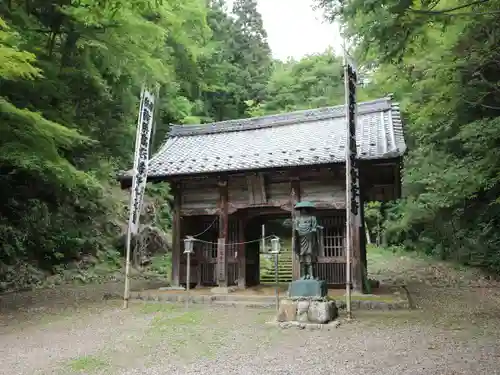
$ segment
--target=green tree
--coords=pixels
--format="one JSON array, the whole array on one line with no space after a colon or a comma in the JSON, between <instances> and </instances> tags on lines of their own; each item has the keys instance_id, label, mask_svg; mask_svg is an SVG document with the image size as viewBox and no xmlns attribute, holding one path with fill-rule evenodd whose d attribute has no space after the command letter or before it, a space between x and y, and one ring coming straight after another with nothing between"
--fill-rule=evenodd
<instances>
[{"instance_id":1,"label":"green tree","mask_svg":"<svg viewBox=\"0 0 500 375\"><path fill-rule=\"evenodd\" d=\"M342 58L335 56L333 50L329 49L322 53L306 56L298 60L291 59L285 62L279 61L274 61L274 69L266 88L266 100L261 103L253 101L249 103L250 107L248 113L252 115L258 115L338 105L345 103L343 68ZM361 85L358 90L358 101L370 99L370 95Z\"/></svg>"},{"instance_id":2,"label":"green tree","mask_svg":"<svg viewBox=\"0 0 500 375\"><path fill-rule=\"evenodd\" d=\"M159 118L172 118L181 122L192 113L196 103L191 102L187 69L194 66L210 35L206 20L206 7L203 0L174 0L159 2L146 0L137 2L111 1L104 3L92 0L78 2L65 0L56 5L38 0L11 1L0 3L0 150L1 154L0 203L0 290L36 282L45 272L52 273L74 262L86 263L115 253L114 242L124 224L123 195L109 185L118 168L128 168L131 162L137 112L137 98L143 82L162 84Z\"/></svg>"},{"instance_id":3,"label":"green tree","mask_svg":"<svg viewBox=\"0 0 500 375\"><path fill-rule=\"evenodd\" d=\"M345 2L325 0L322 4L331 16L340 17L346 33L355 44L358 54L375 67L371 93L393 91L402 104L410 149L405 161L404 186L405 199L392 212L387 225L387 236L391 241L439 255L442 259L451 259L500 271L499 234L493 229L500 225L499 177L500 113L499 65L500 47L498 40L500 33L500 3L496 1L403 1L361 2L356 0Z\"/></svg>"}]
</instances>

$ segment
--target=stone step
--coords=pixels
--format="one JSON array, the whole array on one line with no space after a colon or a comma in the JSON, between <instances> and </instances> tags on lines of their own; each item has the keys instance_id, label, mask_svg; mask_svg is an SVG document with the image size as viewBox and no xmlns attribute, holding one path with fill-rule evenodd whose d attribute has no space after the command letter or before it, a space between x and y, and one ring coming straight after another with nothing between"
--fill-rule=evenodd
<instances>
[{"instance_id":1,"label":"stone step","mask_svg":"<svg viewBox=\"0 0 500 375\"><path fill-rule=\"evenodd\" d=\"M265 307L271 308L275 307L275 295L253 295L235 294L231 293L228 294L198 295L194 294L189 297L193 304L214 304L226 306L243 306L264 308ZM395 310L408 309L408 302L403 300L390 302L382 300L357 300L353 295L352 302L352 309L358 309L381 310ZM183 293L159 293L146 291L142 292L131 292L130 299L137 300L163 302L180 303L186 301L187 295ZM345 302L343 296L339 296L336 300L336 304L339 309L345 309ZM286 298L285 292L280 292L280 299Z\"/></svg>"},{"instance_id":2,"label":"stone step","mask_svg":"<svg viewBox=\"0 0 500 375\"><path fill-rule=\"evenodd\" d=\"M256 308L267 309L272 308L276 306L275 300L273 301L266 302L260 301L219 301L217 300L212 302L212 304L217 305L235 307Z\"/></svg>"},{"instance_id":3,"label":"stone step","mask_svg":"<svg viewBox=\"0 0 500 375\"><path fill-rule=\"evenodd\" d=\"M262 270L264 271L260 273L262 277L262 275L273 275L274 277L275 272L274 268L273 270ZM292 270L290 269L278 269L278 274L292 274Z\"/></svg>"},{"instance_id":4,"label":"stone step","mask_svg":"<svg viewBox=\"0 0 500 375\"><path fill-rule=\"evenodd\" d=\"M270 272L268 273L264 273L260 275L260 278L275 278L275 274L274 272ZM278 272L278 277L292 277L292 273L290 272Z\"/></svg>"},{"instance_id":5,"label":"stone step","mask_svg":"<svg viewBox=\"0 0 500 375\"><path fill-rule=\"evenodd\" d=\"M286 283L290 283L292 279L292 277L288 275L278 275L278 279L281 284ZM275 276L273 275L265 275L260 277L261 282L270 282L274 283L275 281ZM287 279L291 279L289 280L287 282Z\"/></svg>"}]
</instances>

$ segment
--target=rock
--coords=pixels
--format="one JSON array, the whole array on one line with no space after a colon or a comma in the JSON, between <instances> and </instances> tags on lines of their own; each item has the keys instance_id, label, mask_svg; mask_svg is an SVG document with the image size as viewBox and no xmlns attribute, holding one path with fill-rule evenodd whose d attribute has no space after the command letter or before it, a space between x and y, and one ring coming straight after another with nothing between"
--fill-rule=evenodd
<instances>
[{"instance_id":1,"label":"rock","mask_svg":"<svg viewBox=\"0 0 500 375\"><path fill-rule=\"evenodd\" d=\"M336 320L332 320L334 321L329 322L329 326L334 328L338 328L341 324L340 321Z\"/></svg>"},{"instance_id":2,"label":"rock","mask_svg":"<svg viewBox=\"0 0 500 375\"><path fill-rule=\"evenodd\" d=\"M293 325L289 322L281 322L280 324L279 322L279 327L282 329L287 329L291 327Z\"/></svg>"},{"instance_id":3,"label":"rock","mask_svg":"<svg viewBox=\"0 0 500 375\"><path fill-rule=\"evenodd\" d=\"M296 320L299 322L307 322L309 321L308 316L308 312L310 304L310 301L307 300L297 301L297 311Z\"/></svg>"},{"instance_id":4,"label":"rock","mask_svg":"<svg viewBox=\"0 0 500 375\"><path fill-rule=\"evenodd\" d=\"M280 322L292 321L296 320L297 312L297 302L291 300L287 300L285 299L280 302L279 310L277 316L277 320Z\"/></svg>"},{"instance_id":5,"label":"rock","mask_svg":"<svg viewBox=\"0 0 500 375\"><path fill-rule=\"evenodd\" d=\"M318 302L320 301L314 301L310 303L307 315L308 321L311 322L321 324L325 324L335 319L338 315L338 311L336 305L334 301Z\"/></svg>"}]
</instances>

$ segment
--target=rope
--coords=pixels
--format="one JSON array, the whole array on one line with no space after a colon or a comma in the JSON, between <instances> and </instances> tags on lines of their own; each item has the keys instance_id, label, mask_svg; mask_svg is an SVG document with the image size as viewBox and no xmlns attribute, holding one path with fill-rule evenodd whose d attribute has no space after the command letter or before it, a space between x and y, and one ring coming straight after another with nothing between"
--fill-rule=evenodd
<instances>
[{"instance_id":1,"label":"rope","mask_svg":"<svg viewBox=\"0 0 500 375\"><path fill-rule=\"evenodd\" d=\"M246 244L258 242L262 242L262 238L259 238L259 239L248 241L243 242L239 242L233 243L234 242L228 243L226 243L225 246L229 246ZM203 243L208 244L214 245L218 245L218 243L208 241L200 240L195 238L194 241ZM270 238L274 238L278 237L274 235L270 235L263 238L265 240Z\"/></svg>"},{"instance_id":2,"label":"rope","mask_svg":"<svg viewBox=\"0 0 500 375\"><path fill-rule=\"evenodd\" d=\"M207 232L215 223L219 218L216 216L215 218L209 226L203 231L195 235L190 236L194 238L195 238L200 236ZM197 240L200 241L202 240Z\"/></svg>"}]
</instances>

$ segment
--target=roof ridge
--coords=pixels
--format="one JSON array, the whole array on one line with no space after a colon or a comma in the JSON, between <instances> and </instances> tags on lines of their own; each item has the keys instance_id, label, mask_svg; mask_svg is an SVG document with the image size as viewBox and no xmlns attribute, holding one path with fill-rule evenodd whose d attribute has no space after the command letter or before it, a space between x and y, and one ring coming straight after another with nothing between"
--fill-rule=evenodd
<instances>
[{"instance_id":1,"label":"roof ridge","mask_svg":"<svg viewBox=\"0 0 500 375\"><path fill-rule=\"evenodd\" d=\"M288 125L299 122L306 122L332 118L345 117L344 109L346 105L342 104L341 105L296 111L292 112L249 118L223 121L197 125L172 125L168 137L175 137L195 135L233 132L240 131L253 130L277 126ZM368 101L358 103L358 114L364 114L392 109L392 98L390 96Z\"/></svg>"}]
</instances>

